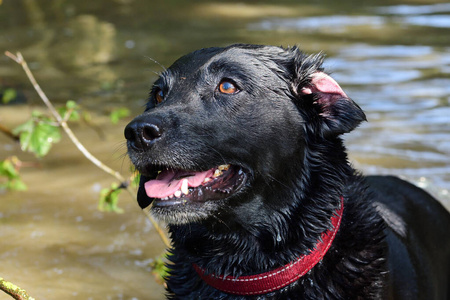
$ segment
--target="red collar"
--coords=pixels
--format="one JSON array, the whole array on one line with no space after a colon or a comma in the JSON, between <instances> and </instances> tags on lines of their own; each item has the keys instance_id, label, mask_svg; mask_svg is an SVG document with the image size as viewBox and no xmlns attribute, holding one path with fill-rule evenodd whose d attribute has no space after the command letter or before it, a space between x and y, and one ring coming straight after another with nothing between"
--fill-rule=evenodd
<instances>
[{"instance_id":1,"label":"red collar","mask_svg":"<svg viewBox=\"0 0 450 300\"><path fill-rule=\"evenodd\" d=\"M224 292L237 295L259 295L268 293L282 288L294 282L311 270L323 257L330 247L337 233L341 222L344 206L344 200L341 196L341 206L331 218L333 228L322 233L313 250L310 254L301 256L294 261L286 265L264 273L247 276L234 277L230 276L224 276L212 274L205 274L205 270L193 263L193 267L202 279L209 285Z\"/></svg>"}]
</instances>

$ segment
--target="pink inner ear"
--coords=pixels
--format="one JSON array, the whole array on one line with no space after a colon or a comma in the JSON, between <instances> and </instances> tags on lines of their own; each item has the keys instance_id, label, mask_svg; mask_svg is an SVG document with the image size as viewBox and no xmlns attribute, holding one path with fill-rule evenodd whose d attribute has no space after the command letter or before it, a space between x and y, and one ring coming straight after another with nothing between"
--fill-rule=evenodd
<instances>
[{"instance_id":1,"label":"pink inner ear","mask_svg":"<svg viewBox=\"0 0 450 300\"><path fill-rule=\"evenodd\" d=\"M339 95L345 98L349 98L348 97L336 81L324 72L317 72L312 75L311 86L302 89L301 92L304 94L319 93L332 94Z\"/></svg>"}]
</instances>

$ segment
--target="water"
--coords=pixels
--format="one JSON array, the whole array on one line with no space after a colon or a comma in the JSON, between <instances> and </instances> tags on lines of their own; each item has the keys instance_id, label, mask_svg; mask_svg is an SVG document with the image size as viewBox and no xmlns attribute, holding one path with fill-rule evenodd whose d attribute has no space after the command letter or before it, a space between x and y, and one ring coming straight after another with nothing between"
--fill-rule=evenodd
<instances>
[{"instance_id":1,"label":"water","mask_svg":"<svg viewBox=\"0 0 450 300\"><path fill-rule=\"evenodd\" d=\"M413 2L397 1L355 5L353 1L317 1L302 5L297 1L278 1L276 5L243 0L239 3L166 1L102 0L86 2L33 0L23 1L4 0L0 7L0 50L21 51L47 94L56 104L72 99L90 111L93 116L91 123L74 124L73 129L87 148L106 163L126 175L130 164L123 156L125 150L122 132L127 120L111 126L106 116L114 107L129 106L135 115L142 111L150 85L160 71L181 55L198 48L236 43L253 43L283 45L297 45L310 54L323 50L327 55L326 66L348 94L365 110L369 121L345 137L353 164L367 174L379 173L399 175L425 188L450 209L450 55L450 4L428 1L426 5L418 5ZM45 159L38 160L40 167L24 168L21 175L30 188L27 192L0 193L0 275L25 288L37 299L162 299L163 288L154 281L148 264L165 249L133 199L125 194L120 205L126 212L121 215L102 213L97 210L97 196L100 189L108 186L113 180L86 161L65 137ZM19 66L2 56L0 60L0 88L11 87L19 92L19 104L0 107L0 124L13 128L25 120L32 110L41 105ZM19 146L0 133L0 159L16 154L24 161L37 162L33 156L19 153ZM0 299L10 299L1 293Z\"/></svg>"}]
</instances>

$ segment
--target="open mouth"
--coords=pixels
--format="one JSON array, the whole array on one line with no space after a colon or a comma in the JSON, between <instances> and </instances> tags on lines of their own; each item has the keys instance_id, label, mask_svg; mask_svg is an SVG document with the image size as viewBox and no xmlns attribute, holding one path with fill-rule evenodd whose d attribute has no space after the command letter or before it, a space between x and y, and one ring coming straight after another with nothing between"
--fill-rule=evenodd
<instances>
[{"instance_id":1,"label":"open mouth","mask_svg":"<svg viewBox=\"0 0 450 300\"><path fill-rule=\"evenodd\" d=\"M147 196L154 199L154 206L158 206L162 207L183 204L190 202L204 202L212 200L218 200L226 198L238 192L244 185L247 179L247 174L240 167L226 164L204 171L193 171L165 168L157 173L156 177L145 182L144 187Z\"/></svg>"}]
</instances>

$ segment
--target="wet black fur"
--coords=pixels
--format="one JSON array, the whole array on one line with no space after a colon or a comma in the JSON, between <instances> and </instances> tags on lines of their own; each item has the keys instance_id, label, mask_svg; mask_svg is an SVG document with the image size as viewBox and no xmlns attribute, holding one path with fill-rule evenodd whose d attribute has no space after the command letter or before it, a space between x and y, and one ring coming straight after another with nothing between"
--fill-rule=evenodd
<instances>
[{"instance_id":1,"label":"wet black fur","mask_svg":"<svg viewBox=\"0 0 450 300\"><path fill-rule=\"evenodd\" d=\"M312 73L322 70L322 55L307 56L294 47L287 49L268 46L234 45L229 47L202 49L179 59L155 83L146 112L133 121L132 126L148 123L156 124L163 134L147 145L129 146L129 154L137 169L143 173L143 181L154 166L168 166L182 169L205 170L224 163L240 166L247 171L249 179L244 189L228 199L203 204L193 203L181 207L153 208L153 214L168 221L172 245L170 252L170 274L167 280L169 299L249 299L223 293L205 284L193 269L192 264L197 264L211 273L236 276L265 272L286 264L303 254L308 253L323 232L330 228L330 218L339 205L341 194L345 200L342 224L334 242L322 261L298 281L280 290L252 299L449 299L450 217L443 207L430 196L412 185L392 177L371 177L367 180L350 166L340 135L356 128L365 118L364 113L352 100L344 98L328 103L318 103L321 94L304 95L300 90L310 84ZM216 88L223 78L234 81L241 91L236 95L222 95ZM147 197L141 185L138 200L142 208L148 206L152 200ZM161 88L165 95L163 103L156 105L154 92Z\"/></svg>"}]
</instances>

